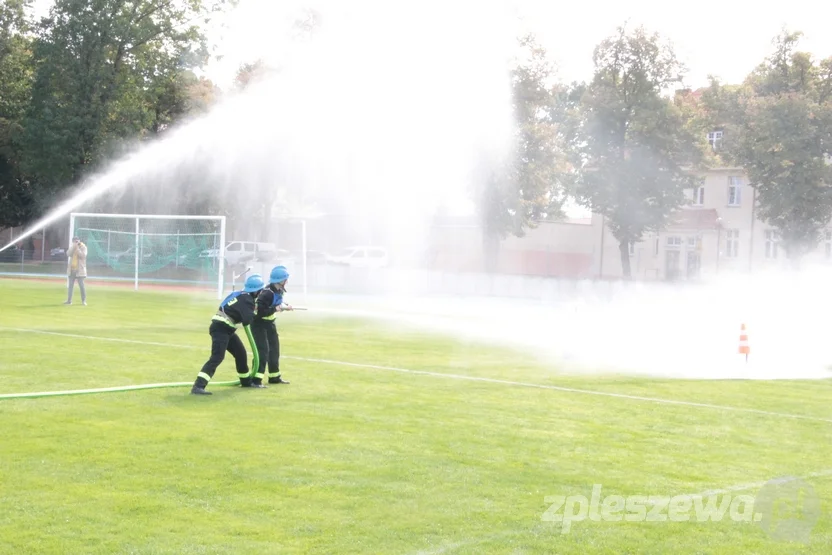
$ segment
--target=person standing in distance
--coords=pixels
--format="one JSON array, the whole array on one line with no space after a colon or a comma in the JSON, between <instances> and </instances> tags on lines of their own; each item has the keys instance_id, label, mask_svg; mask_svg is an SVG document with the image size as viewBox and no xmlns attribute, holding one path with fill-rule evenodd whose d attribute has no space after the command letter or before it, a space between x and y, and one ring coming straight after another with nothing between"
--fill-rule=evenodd
<instances>
[{"instance_id":1,"label":"person standing in distance","mask_svg":"<svg viewBox=\"0 0 832 555\"><path fill-rule=\"evenodd\" d=\"M279 338L276 327L276 313L286 310L294 310L291 306L283 303L283 296L286 292L286 284L290 274L284 265L273 267L270 273L269 285L259 293L256 302L255 316L251 328L252 332L259 355L259 367L255 370L254 383L258 385L262 384L265 368L268 362L268 384L290 384L281 378L279 367L279 357L280 351Z\"/></svg>"},{"instance_id":2,"label":"person standing in distance","mask_svg":"<svg viewBox=\"0 0 832 555\"><path fill-rule=\"evenodd\" d=\"M87 306L86 294L84 281L87 275L86 263L87 253L87 246L81 242L79 237L75 236L72 240L72 244L67 251L68 259L68 298L64 305L71 305L75 281L78 281L79 288L81 295L82 305Z\"/></svg>"},{"instance_id":3,"label":"person standing in distance","mask_svg":"<svg viewBox=\"0 0 832 555\"><path fill-rule=\"evenodd\" d=\"M264 286L264 281L259 274L253 274L246 279L243 290L232 292L221 303L217 312L212 318L212 322L209 327L209 332L212 342L210 359L204 364L192 387L191 394L198 395L212 395L206 389L216 370L224 359L226 351L233 355L241 387L253 387L247 360L247 352L241 339L236 333L238 325L250 326L254 317L255 299ZM265 387L261 385L256 387Z\"/></svg>"}]
</instances>

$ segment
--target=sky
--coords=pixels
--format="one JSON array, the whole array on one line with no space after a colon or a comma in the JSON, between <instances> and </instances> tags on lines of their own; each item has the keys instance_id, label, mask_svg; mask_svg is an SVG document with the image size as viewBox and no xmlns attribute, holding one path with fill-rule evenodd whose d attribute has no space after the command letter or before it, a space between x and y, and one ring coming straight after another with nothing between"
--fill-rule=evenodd
<instances>
[{"instance_id":1,"label":"sky","mask_svg":"<svg viewBox=\"0 0 832 555\"><path fill-rule=\"evenodd\" d=\"M566 79L588 79L592 71L591 57L595 44L615 31L617 26L629 20L628 26L644 25L649 30L656 31L671 39L678 55L689 68L689 86L706 86L708 73L713 74L728 82L740 82L772 49L771 41L783 27L804 32L803 48L821 59L832 55L832 35L829 31L829 21L832 16L832 3L815 0L792 0L785 2L734 0L698 0L694 2L673 2L649 0L603 1L585 1L565 4L553 1L517 0L527 23L541 38L558 62Z\"/></svg>"},{"instance_id":2,"label":"sky","mask_svg":"<svg viewBox=\"0 0 832 555\"><path fill-rule=\"evenodd\" d=\"M827 30L832 13L832 3L810 0L771 3L745 0L701 0L684 3L649 0L558 2L554 0L450 0L447 4L462 6L472 14L488 10L502 12L508 26L514 16L519 22L518 30L527 29L533 31L558 65L561 78L566 81L589 79L592 73L592 54L594 46L625 22L632 26L643 24L649 30L656 31L671 39L678 55L689 68L688 86L706 86L708 74L713 74L728 82L739 82L771 51L771 39L785 26L791 30L802 30L805 34L802 47L819 57L832 56L832 34ZM221 83L230 80L233 70L249 53L274 49L273 24L287 8L302 3L283 0L241 0L239 8L230 18L230 28L225 32L222 50L226 57L222 62L212 64L209 74ZM431 2L423 0L418 4L428 11L434 10L437 18L444 17L444 6L433 6ZM365 7L373 3L352 0L343 4ZM332 9L334 2L314 1L310 3ZM464 28L459 31L461 39L467 32ZM430 33L426 33L425 40L430 40Z\"/></svg>"},{"instance_id":3,"label":"sky","mask_svg":"<svg viewBox=\"0 0 832 555\"><path fill-rule=\"evenodd\" d=\"M553 0L449 0L442 4L421 0L418 5L442 18L450 4L472 13L498 9L504 15L507 24L516 25L512 18L518 18L519 28L533 31L558 65L561 78L566 81L589 79L592 72L592 50L597 43L614 32L617 26L625 22L633 26L641 24L671 39L679 56L690 67L688 86L705 86L709 72L728 82L739 82L770 51L772 38L784 27L805 32L802 47L819 57L832 56L832 34L827 30L832 15L832 3L818 0L791 0L787 2L775 2L740 0L700 0L682 3L653 0L588 0L564 3ZM306 4L321 6L325 9L342 9L342 5L357 6L363 10L375 2L360 0L338 1L312 0L305 2L294 0L240 0L238 8L223 21L228 26L211 37L221 43L218 51L224 55L223 61L212 61L207 74L221 86L227 86L240 64L276 48L275 30L284 15ZM37 14L44 15L54 0L33 0ZM460 37L464 38L466 30L460 29ZM431 37L427 31L425 41Z\"/></svg>"}]
</instances>

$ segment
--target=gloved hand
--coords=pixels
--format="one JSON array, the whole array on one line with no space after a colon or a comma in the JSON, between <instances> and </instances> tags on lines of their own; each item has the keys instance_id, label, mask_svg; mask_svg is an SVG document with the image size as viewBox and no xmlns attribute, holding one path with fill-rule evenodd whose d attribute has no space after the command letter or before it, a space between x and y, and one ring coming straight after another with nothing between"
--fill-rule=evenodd
<instances>
[{"instance_id":1,"label":"gloved hand","mask_svg":"<svg viewBox=\"0 0 832 555\"><path fill-rule=\"evenodd\" d=\"M292 311L293 309L291 305L287 304L283 304L280 308L281 311Z\"/></svg>"}]
</instances>

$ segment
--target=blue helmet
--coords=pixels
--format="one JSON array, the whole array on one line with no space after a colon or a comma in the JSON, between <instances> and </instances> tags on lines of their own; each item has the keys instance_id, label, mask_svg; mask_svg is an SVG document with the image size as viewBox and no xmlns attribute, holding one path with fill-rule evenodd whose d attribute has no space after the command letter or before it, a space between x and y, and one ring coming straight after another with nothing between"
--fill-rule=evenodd
<instances>
[{"instance_id":1,"label":"blue helmet","mask_svg":"<svg viewBox=\"0 0 832 555\"><path fill-rule=\"evenodd\" d=\"M244 292L250 293L259 291L264 288L264 281L261 275L257 274L253 274L247 278L244 285Z\"/></svg>"},{"instance_id":2,"label":"blue helmet","mask_svg":"<svg viewBox=\"0 0 832 555\"><path fill-rule=\"evenodd\" d=\"M289 277L289 273L285 266L280 265L275 267L271 270L269 282L271 284L275 284L284 282Z\"/></svg>"}]
</instances>

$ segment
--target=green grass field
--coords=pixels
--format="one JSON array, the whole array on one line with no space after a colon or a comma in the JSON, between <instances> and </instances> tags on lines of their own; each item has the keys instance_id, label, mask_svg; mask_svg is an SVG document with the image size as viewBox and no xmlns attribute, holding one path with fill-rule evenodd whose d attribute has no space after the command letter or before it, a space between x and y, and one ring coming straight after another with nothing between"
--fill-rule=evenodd
<instances>
[{"instance_id":1,"label":"green grass field","mask_svg":"<svg viewBox=\"0 0 832 555\"><path fill-rule=\"evenodd\" d=\"M259 554L324 553L411 554L828 553L832 552L832 435L831 382L691 381L569 375L524 354L359 320L336 318L312 310L279 316L283 352L282 371L291 384L257 391L215 384L212 397L190 396L188 387L53 397L0 399L0 488L0 552L13 554ZM0 279L0 394L192 381L209 353L207 327L216 302L210 295L140 292L89 284L89 306L63 306L64 284ZM783 476L802 477L820 499L820 513L807 544L773 539L760 525L724 518L716 522L573 521L567 534L559 523L543 521L548 496L591 495L593 484L601 484L603 494L669 496L717 490L756 496L764 482ZM214 380L234 380L233 362L225 360ZM644 398L705 404L670 404Z\"/></svg>"}]
</instances>

